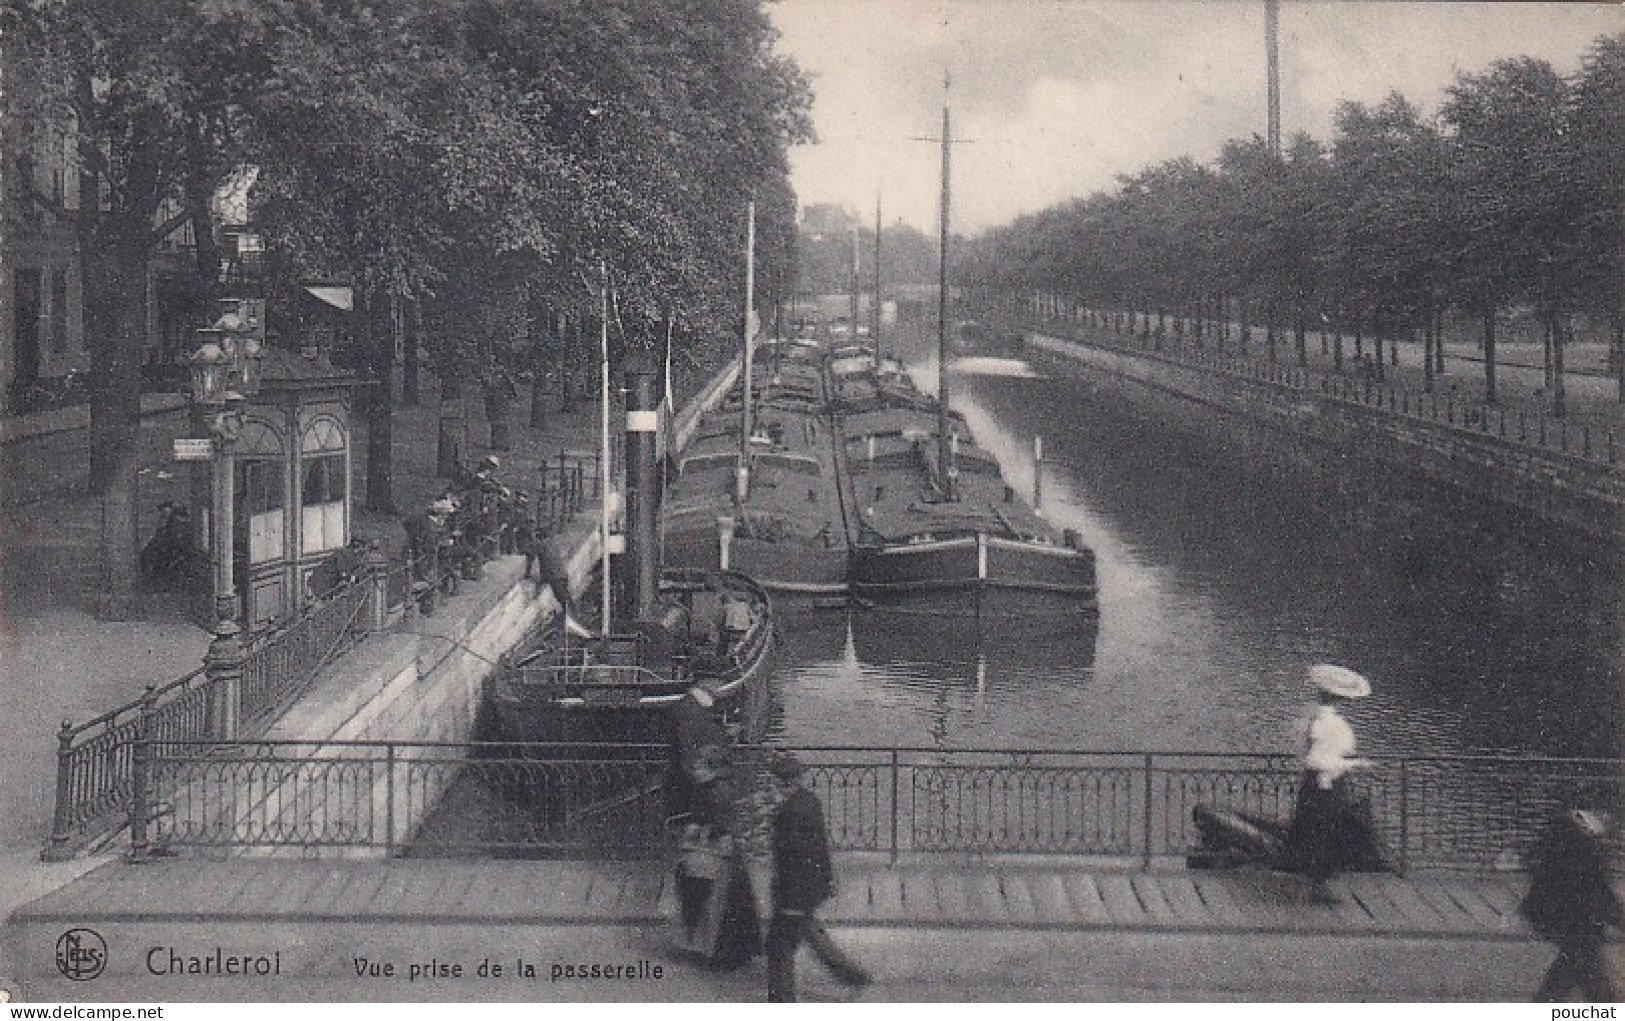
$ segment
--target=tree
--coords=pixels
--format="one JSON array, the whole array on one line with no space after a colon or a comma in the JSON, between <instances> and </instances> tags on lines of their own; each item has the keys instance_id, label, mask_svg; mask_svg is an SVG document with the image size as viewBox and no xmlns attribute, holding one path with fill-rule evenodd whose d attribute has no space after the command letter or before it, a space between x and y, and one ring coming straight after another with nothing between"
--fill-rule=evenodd
<instances>
[{"instance_id":1,"label":"tree","mask_svg":"<svg viewBox=\"0 0 1625 1021\"><path fill-rule=\"evenodd\" d=\"M1484 74L1461 76L1451 89L1442 115L1455 132L1456 180L1459 187L1465 247L1464 268L1475 305L1484 316L1486 385L1491 388L1495 314L1514 299L1533 300L1551 338L1553 413L1564 413L1562 352L1575 286L1572 243L1583 204L1576 192L1577 181L1564 162L1568 86L1548 63L1528 58L1498 61Z\"/></svg>"},{"instance_id":2,"label":"tree","mask_svg":"<svg viewBox=\"0 0 1625 1021\"><path fill-rule=\"evenodd\" d=\"M243 91L262 65L258 51L265 24L257 5L240 0L134 5L111 0L6 0L2 25L8 52L7 122L21 134L67 128L77 142L79 204L74 216L83 273L86 341L91 358L91 484L102 505L102 615L120 620L133 614L136 578L137 448L148 271L154 245L189 219L199 239L199 277L212 281L216 268L207 213L211 191L237 157L233 135ZM168 202L183 210L165 222L158 218Z\"/></svg>"},{"instance_id":3,"label":"tree","mask_svg":"<svg viewBox=\"0 0 1625 1021\"><path fill-rule=\"evenodd\" d=\"M1625 32L1599 39L1585 58L1582 70L1572 86L1566 163L1573 171L1576 195L1582 204L1575 219L1576 228L1566 260L1577 275L1577 303L1611 326L1610 365L1618 377L1620 401L1625 401L1625 269L1621 258L1625 250Z\"/></svg>"}]
</instances>

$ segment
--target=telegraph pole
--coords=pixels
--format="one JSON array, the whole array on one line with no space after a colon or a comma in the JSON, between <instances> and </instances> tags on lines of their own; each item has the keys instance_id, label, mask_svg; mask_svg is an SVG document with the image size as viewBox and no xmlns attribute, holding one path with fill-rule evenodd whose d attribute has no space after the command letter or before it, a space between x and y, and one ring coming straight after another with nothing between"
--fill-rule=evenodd
<instances>
[{"instance_id":1,"label":"telegraph pole","mask_svg":"<svg viewBox=\"0 0 1625 1021\"><path fill-rule=\"evenodd\" d=\"M939 473L948 499L956 497L952 483L948 409L949 395L948 372L948 306L950 225L951 153L950 110L945 96L942 119L941 149L940 245L939 268L939 327L938 345L939 367L938 445ZM945 74L945 94L949 83Z\"/></svg>"},{"instance_id":2,"label":"telegraph pole","mask_svg":"<svg viewBox=\"0 0 1625 1021\"><path fill-rule=\"evenodd\" d=\"M1268 86L1267 143L1271 154L1279 159L1281 153L1281 116L1280 105L1278 36L1279 0L1265 0L1265 29L1267 56Z\"/></svg>"}]
</instances>

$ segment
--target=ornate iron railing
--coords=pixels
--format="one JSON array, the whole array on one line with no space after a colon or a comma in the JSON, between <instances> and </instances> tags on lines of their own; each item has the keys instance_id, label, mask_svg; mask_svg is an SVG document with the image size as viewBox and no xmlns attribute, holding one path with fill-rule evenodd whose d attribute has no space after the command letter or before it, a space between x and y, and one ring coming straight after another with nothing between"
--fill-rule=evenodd
<instances>
[{"instance_id":1,"label":"ornate iron railing","mask_svg":"<svg viewBox=\"0 0 1625 1021\"><path fill-rule=\"evenodd\" d=\"M146 726L156 738L191 737L206 734L209 707L206 675L202 667L161 686L149 685L143 697L79 725L64 720L58 732L56 787L51 836L44 856L51 861L69 856L74 846L100 836L122 824L132 791L134 750Z\"/></svg>"},{"instance_id":2,"label":"ornate iron railing","mask_svg":"<svg viewBox=\"0 0 1625 1021\"><path fill-rule=\"evenodd\" d=\"M343 585L322 601L307 606L296 618L252 639L243 662L240 692L239 728L251 730L284 707L307 686L319 670L347 650L367 633L365 615L373 590L368 581Z\"/></svg>"},{"instance_id":3,"label":"ornate iron railing","mask_svg":"<svg viewBox=\"0 0 1625 1021\"><path fill-rule=\"evenodd\" d=\"M583 511L588 500L602 498L602 479L598 464L598 454L581 455L561 451L555 459L543 462L539 469L540 481L533 494L532 504L537 527L551 531L564 527Z\"/></svg>"},{"instance_id":4,"label":"ornate iron railing","mask_svg":"<svg viewBox=\"0 0 1625 1021\"><path fill-rule=\"evenodd\" d=\"M51 833L43 855L47 861L69 858L76 849L122 827L132 809L139 746L208 738L221 733L250 733L263 726L300 693L320 669L362 638L370 624L368 610L377 592L387 590L387 577L347 583L288 623L248 640L241 659L235 699L216 691L206 665L162 686L150 686L142 697L77 726L66 720L58 730L57 775Z\"/></svg>"},{"instance_id":5,"label":"ornate iron railing","mask_svg":"<svg viewBox=\"0 0 1625 1021\"><path fill-rule=\"evenodd\" d=\"M155 742L144 760L150 822L132 837L172 847L347 848L422 855L452 853L657 855L666 845L665 750L662 746L438 744L381 742L282 743ZM806 782L821 798L832 847L900 856L922 854L1103 856L1152 863L1184 856L1198 847L1192 812L1198 804L1287 820L1295 800L1300 772L1292 756L1195 753L843 748L805 748ZM1387 863L1400 872L1417 869L1515 870L1553 808L1570 799L1617 810L1625 790L1625 763L1620 760L1471 757L1379 758L1355 776L1356 795L1369 803ZM754 852L766 852L770 815L782 790L765 769L774 748L736 748L734 772L738 834Z\"/></svg>"},{"instance_id":6,"label":"ornate iron railing","mask_svg":"<svg viewBox=\"0 0 1625 1021\"><path fill-rule=\"evenodd\" d=\"M546 745L533 746L371 742L173 742L155 746L146 761L148 822L132 828L132 842L139 854L151 847L294 849L302 854L339 848L418 856L472 853L539 856L588 853L638 857L657 855L664 846L666 749L662 746Z\"/></svg>"}]
</instances>

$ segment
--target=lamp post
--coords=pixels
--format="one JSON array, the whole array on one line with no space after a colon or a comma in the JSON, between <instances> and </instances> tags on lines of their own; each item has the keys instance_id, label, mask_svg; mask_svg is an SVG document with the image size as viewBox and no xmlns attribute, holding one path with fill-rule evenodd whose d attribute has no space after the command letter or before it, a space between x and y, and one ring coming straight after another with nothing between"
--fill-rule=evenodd
<instances>
[{"instance_id":1,"label":"lamp post","mask_svg":"<svg viewBox=\"0 0 1625 1021\"><path fill-rule=\"evenodd\" d=\"M208 534L216 620L236 620L240 615L234 575L234 535L235 477L231 448L244 429L243 404L260 386L260 363L263 356L264 300L245 296L221 298L223 310L212 325L198 330L200 346L190 358L192 399L201 410L209 441L208 458L211 462L210 511ZM244 290L257 275L263 248L259 235L240 225L226 228L229 251L221 282Z\"/></svg>"}]
</instances>

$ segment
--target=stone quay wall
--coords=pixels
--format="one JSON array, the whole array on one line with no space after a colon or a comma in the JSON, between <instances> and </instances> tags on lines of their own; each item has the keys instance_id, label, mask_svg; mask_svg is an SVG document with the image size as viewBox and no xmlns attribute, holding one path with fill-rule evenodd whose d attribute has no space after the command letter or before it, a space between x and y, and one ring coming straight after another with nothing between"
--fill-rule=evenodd
<instances>
[{"instance_id":1,"label":"stone quay wall","mask_svg":"<svg viewBox=\"0 0 1625 1021\"><path fill-rule=\"evenodd\" d=\"M1418 406L1412 414L1382 404L1382 391L1353 390L1351 396L1298 384L1302 377L1233 372L1144 352L1124 351L1028 330L1023 336L1031 347L1063 356L1088 368L1094 381L1120 390L1138 402L1166 406L1172 421L1188 420L1206 435L1263 463L1280 463L1311 471L1342 490L1382 483L1430 487L1452 500L1529 516L1555 528L1573 546L1616 554L1625 521L1625 476L1619 465L1517 442L1490 429L1491 421L1476 430L1432 420Z\"/></svg>"},{"instance_id":2,"label":"stone quay wall","mask_svg":"<svg viewBox=\"0 0 1625 1021\"><path fill-rule=\"evenodd\" d=\"M522 559L512 555L486 564L483 579L465 583L459 596L443 601L432 616L415 616L393 630L374 635L328 670L315 687L269 729L264 740L298 742L301 754L318 758L379 757L383 749L337 742L465 743L474 739L487 686L501 656L559 611L551 592L536 595L534 582L522 577ZM456 773L454 769L430 769L413 771L411 783L401 780L412 763L403 757L389 766L395 777L375 768L360 811L369 830L395 845L411 838L413 828L431 813ZM356 805L331 805L329 797L315 797L300 776L292 776L286 783L254 795L260 804L239 806L237 816L267 820L285 832L313 832L336 812L357 815ZM580 518L566 531L572 593L583 592L603 552L596 511ZM692 438L702 414L719 403L740 371L737 361L720 372L675 418L673 432L679 449ZM348 850L351 855L380 856L384 847ZM621 500L611 502L611 520L620 520ZM286 853L309 856L310 848L289 848Z\"/></svg>"}]
</instances>

